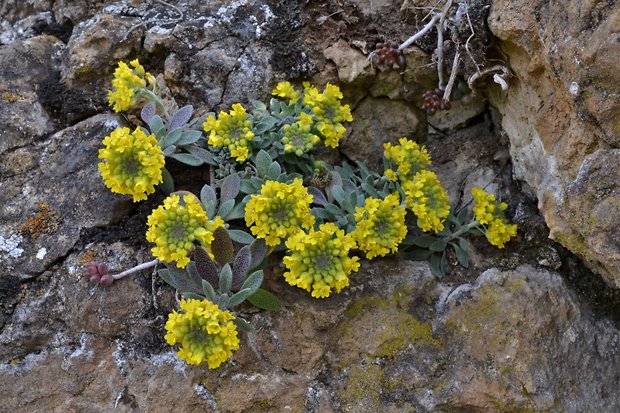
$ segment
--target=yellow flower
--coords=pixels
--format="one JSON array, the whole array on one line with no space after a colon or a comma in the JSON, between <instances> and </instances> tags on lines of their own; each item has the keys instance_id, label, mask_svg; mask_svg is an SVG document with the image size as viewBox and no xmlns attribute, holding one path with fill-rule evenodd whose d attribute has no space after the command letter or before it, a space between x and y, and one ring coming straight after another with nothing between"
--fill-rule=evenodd
<instances>
[{"instance_id":1,"label":"yellow flower","mask_svg":"<svg viewBox=\"0 0 620 413\"><path fill-rule=\"evenodd\" d=\"M486 226L484 230L488 241L499 248L504 248L506 242L508 242L512 237L516 236L517 228L517 224L510 224L505 217L504 212L508 206L506 203L499 203L496 199L494 194L487 194L482 188L473 188L472 193L475 203L473 210L476 220L481 224Z\"/></svg>"},{"instance_id":2,"label":"yellow flower","mask_svg":"<svg viewBox=\"0 0 620 413\"><path fill-rule=\"evenodd\" d=\"M391 252L397 252L399 244L403 241L407 233L407 228L405 222L406 209L400 205L398 193L388 195L384 200L373 198L368 198L365 203L364 207L357 207L355 215L356 224L356 228L352 235L358 246L358 248L366 253L366 259L372 259L378 256L384 256Z\"/></svg>"},{"instance_id":3,"label":"yellow flower","mask_svg":"<svg viewBox=\"0 0 620 413\"><path fill-rule=\"evenodd\" d=\"M166 331L165 340L170 345L181 344L176 356L190 364L199 364L206 361L210 369L215 369L232 356L232 352L239 349L239 340L237 336L237 329L234 323L235 317L228 311L223 311L216 305L206 300L189 299L180 301L181 313L174 311L169 314L165 327Z\"/></svg>"},{"instance_id":4,"label":"yellow flower","mask_svg":"<svg viewBox=\"0 0 620 413\"><path fill-rule=\"evenodd\" d=\"M333 223L325 223L320 225L320 231L311 229L309 233L301 231L289 238L285 243L290 253L282 260L289 271L284 274L285 279L290 285L299 287L309 292L316 298L324 298L329 296L332 288L339 292L345 287L349 285L349 275L359 269L359 257L348 257L350 249L355 248L355 242L351 236L346 234Z\"/></svg>"},{"instance_id":5,"label":"yellow flower","mask_svg":"<svg viewBox=\"0 0 620 413\"><path fill-rule=\"evenodd\" d=\"M102 141L106 148L99 150L99 158L105 161L98 164L98 168L104 180L105 185L116 193L133 196L134 202L146 199L148 195L154 193L156 185L162 182L162 172L165 162L163 152L153 134L148 136L138 127L132 134L129 128L122 127L115 130Z\"/></svg>"},{"instance_id":6,"label":"yellow flower","mask_svg":"<svg viewBox=\"0 0 620 413\"><path fill-rule=\"evenodd\" d=\"M289 105L293 104L299 100L300 95L298 91L294 89L294 87L288 82L281 82L277 84L276 88L272 91L272 95L277 96L283 98L289 99Z\"/></svg>"},{"instance_id":7,"label":"yellow flower","mask_svg":"<svg viewBox=\"0 0 620 413\"><path fill-rule=\"evenodd\" d=\"M213 115L209 116L203 124L203 127L206 132L210 132L208 143L212 146L217 147L227 146L230 151L231 156L240 162L245 161L249 153L249 145L255 136L252 130L252 121L249 119L245 109L241 104L237 103L232 105L232 109L230 113L220 112L217 119Z\"/></svg>"},{"instance_id":8,"label":"yellow flower","mask_svg":"<svg viewBox=\"0 0 620 413\"><path fill-rule=\"evenodd\" d=\"M209 220L206 213L197 199L193 194L187 194L183 196L182 201L180 195L173 194L164 200L164 204L155 209L147 219L148 228L146 235L148 241L156 244L156 247L152 248L152 252L155 257L166 262L176 262L177 267L184 268L190 260L187 256L188 251L192 250L196 241L210 252L210 246L214 238L212 233L219 227L224 226L224 221L217 215L214 220Z\"/></svg>"},{"instance_id":9,"label":"yellow flower","mask_svg":"<svg viewBox=\"0 0 620 413\"><path fill-rule=\"evenodd\" d=\"M443 223L449 214L450 208L448 203L449 198L445 190L442 186L436 174L431 171L424 170L415 174L413 180L404 182L403 187L406 197L406 203L418 218L417 225L424 231L432 231L437 232L442 231L444 227Z\"/></svg>"},{"instance_id":10,"label":"yellow flower","mask_svg":"<svg viewBox=\"0 0 620 413\"><path fill-rule=\"evenodd\" d=\"M245 214L246 224L255 236L265 239L268 246L276 246L285 238L294 234L302 228L311 228L314 224L314 217L310 212L310 205L313 199L304 186L301 179L296 178L292 184L288 184L275 181L267 181L263 184L260 195L253 195L246 205Z\"/></svg>"},{"instance_id":11,"label":"yellow flower","mask_svg":"<svg viewBox=\"0 0 620 413\"><path fill-rule=\"evenodd\" d=\"M322 93L308 83L304 81L304 95L303 102L305 106L310 108L317 120L316 127L320 134L325 140L325 146L334 148L338 147L339 141L345 134L346 129L342 124L343 121L352 122L352 117L349 105L340 105L340 100L344 97L337 86L328 83Z\"/></svg>"},{"instance_id":12,"label":"yellow flower","mask_svg":"<svg viewBox=\"0 0 620 413\"><path fill-rule=\"evenodd\" d=\"M285 136L280 140L284 145L285 152L289 153L294 152L298 157L309 151L320 141L319 137L311 132L313 122L311 116L306 113L301 113L299 121L292 124L285 124L282 129Z\"/></svg>"},{"instance_id":13,"label":"yellow flower","mask_svg":"<svg viewBox=\"0 0 620 413\"><path fill-rule=\"evenodd\" d=\"M395 181L399 173L402 180L411 180L416 173L425 169L427 165L431 164L431 160L429 154L424 146L420 146L415 142L404 137L399 140L400 145L393 145L389 143L384 143L384 156L387 161L390 161L398 167L396 172L391 168L386 170L385 174L391 181Z\"/></svg>"},{"instance_id":14,"label":"yellow flower","mask_svg":"<svg viewBox=\"0 0 620 413\"><path fill-rule=\"evenodd\" d=\"M131 68L125 63L120 61L114 73L114 78L112 82L113 90L108 90L108 98L110 106L113 106L114 111L118 112L129 109L137 104L139 100L137 93L142 89L146 88L147 82L153 86L156 80L150 73L146 72L137 59L130 62Z\"/></svg>"}]
</instances>

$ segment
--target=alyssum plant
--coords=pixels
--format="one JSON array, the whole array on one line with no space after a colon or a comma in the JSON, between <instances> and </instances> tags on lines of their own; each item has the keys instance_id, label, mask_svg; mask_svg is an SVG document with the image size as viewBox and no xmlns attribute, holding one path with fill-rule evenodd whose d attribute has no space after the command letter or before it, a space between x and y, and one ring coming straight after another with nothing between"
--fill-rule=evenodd
<instances>
[{"instance_id":1,"label":"alyssum plant","mask_svg":"<svg viewBox=\"0 0 620 413\"><path fill-rule=\"evenodd\" d=\"M141 106L143 126L118 128L103 140L104 148L99 151L99 170L107 187L116 193L132 196L134 202L144 200L158 187L169 196L148 216L146 239L153 244L154 260L119 274L109 274L106 264L93 263L88 266L89 279L105 285L136 271L162 264L157 275L181 294L180 311L172 311L165 326L167 343L179 347L177 355L191 365L206 362L211 369L219 366L239 348L238 329L251 331L251 327L234 309L246 300L260 308L274 310L281 308L276 296L262 288L264 268L273 257L281 257L286 283L308 291L314 298L325 298L349 286L351 274L359 270L361 255L368 260L404 250L417 259L429 259L434 273L441 276L445 271L447 247L453 248L461 265L468 267L466 233L483 233L492 244L502 248L516 233L516 225L510 224L503 213L507 206L477 187L472 191L475 202L472 219L467 223L467 209L455 215L450 207L448 197L436 174L426 168L432 162L426 148L404 137L395 145L385 144L383 175L372 171L364 164L333 166L317 159L322 152L337 148L352 118L349 106L341 104L342 94L337 86L328 83L322 91L306 82L301 91L285 81L276 85L269 105L255 101L250 112L238 102L230 110L194 117L191 105L179 109L173 99L164 99L158 91L158 81L137 62L118 63L108 100L116 112ZM174 189L173 178L165 167L167 157L191 167L209 167L211 177L198 195ZM414 235L422 231L430 234Z\"/></svg>"}]
</instances>

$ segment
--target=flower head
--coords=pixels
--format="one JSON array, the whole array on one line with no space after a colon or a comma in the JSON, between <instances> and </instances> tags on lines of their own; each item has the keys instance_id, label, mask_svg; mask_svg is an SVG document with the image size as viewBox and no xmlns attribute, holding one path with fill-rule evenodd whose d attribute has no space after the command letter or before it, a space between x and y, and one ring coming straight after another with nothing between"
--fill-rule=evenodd
<instances>
[{"instance_id":1,"label":"flower head","mask_svg":"<svg viewBox=\"0 0 620 413\"><path fill-rule=\"evenodd\" d=\"M406 209L400 205L398 193L388 195L385 199L368 198L365 203L364 207L357 207L355 215L356 224L356 228L352 235L357 243L359 249L365 252L367 260L379 256L384 256L391 252L397 252L399 244L403 241L407 233L407 228L405 223Z\"/></svg>"},{"instance_id":2,"label":"flower head","mask_svg":"<svg viewBox=\"0 0 620 413\"><path fill-rule=\"evenodd\" d=\"M517 228L517 224L510 224L506 218L504 212L508 206L506 203L501 203L497 201L494 194L487 194L482 188L473 188L472 193L475 203L473 210L476 219L481 225L486 225L485 232L488 241L499 248L504 248L506 242L508 242L512 237L516 236Z\"/></svg>"},{"instance_id":3,"label":"flower head","mask_svg":"<svg viewBox=\"0 0 620 413\"><path fill-rule=\"evenodd\" d=\"M403 180L411 180L415 174L425 169L431 162L430 156L424 146L420 146L415 142L404 137L399 140L400 145L393 145L389 143L384 143L384 156L386 160L396 165L396 171L390 168L386 169L385 174L387 178L395 182L399 176Z\"/></svg>"},{"instance_id":4,"label":"flower head","mask_svg":"<svg viewBox=\"0 0 620 413\"><path fill-rule=\"evenodd\" d=\"M114 73L114 78L112 82L113 90L108 90L108 99L109 103L113 108L115 112L118 112L129 109L138 103L137 90L146 88L147 82L153 86L156 80L150 73L146 72L137 59L130 62L132 68L125 63L120 61Z\"/></svg>"},{"instance_id":5,"label":"flower head","mask_svg":"<svg viewBox=\"0 0 620 413\"><path fill-rule=\"evenodd\" d=\"M210 369L215 369L232 356L232 352L239 349L239 340L237 336L237 329L234 323L235 317L228 311L223 311L216 305L206 300L189 299L180 301L181 313L174 311L169 314L165 327L166 331L165 340L170 345L181 344L176 356L190 364L199 364L206 361Z\"/></svg>"},{"instance_id":6,"label":"flower head","mask_svg":"<svg viewBox=\"0 0 620 413\"><path fill-rule=\"evenodd\" d=\"M208 142L210 146L218 147L227 146L230 151L231 156L240 162L245 161L249 154L249 145L255 136L252 130L252 121L249 119L245 109L241 104L237 103L232 105L232 110L228 113L224 112L220 112L217 119L213 116L209 116L203 124L204 130L210 133Z\"/></svg>"},{"instance_id":7,"label":"flower head","mask_svg":"<svg viewBox=\"0 0 620 413\"><path fill-rule=\"evenodd\" d=\"M299 287L308 291L316 298L324 298L329 296L332 288L339 292L345 287L349 285L349 274L359 269L359 257L349 257L349 251L355 247L355 242L351 236L346 234L333 223L325 223L320 225L319 232L312 229L307 233L301 230L289 238L285 243L290 253L282 260L289 271L284 274L285 279L290 285Z\"/></svg>"},{"instance_id":8,"label":"flower head","mask_svg":"<svg viewBox=\"0 0 620 413\"><path fill-rule=\"evenodd\" d=\"M281 141L284 145L285 152L289 153L294 152L298 157L311 150L320 140L318 136L311 132L313 121L311 116L306 113L301 113L299 121L292 124L287 124L282 127L282 130L284 135Z\"/></svg>"},{"instance_id":9,"label":"flower head","mask_svg":"<svg viewBox=\"0 0 620 413\"><path fill-rule=\"evenodd\" d=\"M443 223L449 214L450 208L448 202L449 198L445 190L442 186L436 174L432 171L424 170L415 174L413 180L404 182L403 187L406 197L405 202L412 210L417 217L417 225L424 231L433 231L437 232L442 231L444 227Z\"/></svg>"},{"instance_id":10,"label":"flower head","mask_svg":"<svg viewBox=\"0 0 620 413\"><path fill-rule=\"evenodd\" d=\"M343 97L339 87L328 83L322 93L316 88L306 82L304 85L304 95L303 104L310 109L317 119L316 128L325 140L325 146L335 148L339 145L339 141L344 135L346 130L342 123L343 121L352 122L352 117L349 105L340 105L340 101Z\"/></svg>"},{"instance_id":11,"label":"flower head","mask_svg":"<svg viewBox=\"0 0 620 413\"><path fill-rule=\"evenodd\" d=\"M102 141L106 148L99 150L99 158L105 161L98 164L98 168L104 180L105 185L116 193L133 196L134 202L146 199L148 195L154 193L156 185L163 181L162 172L165 162L163 152L153 134L147 136L139 127L132 133L129 128L123 127L115 130Z\"/></svg>"},{"instance_id":12,"label":"flower head","mask_svg":"<svg viewBox=\"0 0 620 413\"><path fill-rule=\"evenodd\" d=\"M289 184L273 181L267 181L263 184L260 195L253 195L246 205L245 214L246 224L256 237L265 239L268 246L276 246L285 238L294 234L303 228L308 229L314 225L314 217L310 212L310 205L313 198L304 186L301 179L296 178L293 183Z\"/></svg>"},{"instance_id":13,"label":"flower head","mask_svg":"<svg viewBox=\"0 0 620 413\"><path fill-rule=\"evenodd\" d=\"M173 194L164 200L164 204L155 209L147 219L148 228L146 235L148 241L156 244L156 247L152 248L152 252L155 257L166 262L176 262L177 267L184 268L190 260L187 255L190 250L194 248L194 243L198 243L210 251L210 245L214 238L213 233L218 227L224 226L224 221L217 215L214 220L209 220L206 213L197 199L193 194L186 194L181 198L178 194Z\"/></svg>"},{"instance_id":14,"label":"flower head","mask_svg":"<svg viewBox=\"0 0 620 413\"><path fill-rule=\"evenodd\" d=\"M289 99L289 104L293 104L299 100L300 94L290 83L291 82L285 81L287 82L281 82L277 84L276 88L272 91L272 95L277 96L283 98Z\"/></svg>"}]
</instances>

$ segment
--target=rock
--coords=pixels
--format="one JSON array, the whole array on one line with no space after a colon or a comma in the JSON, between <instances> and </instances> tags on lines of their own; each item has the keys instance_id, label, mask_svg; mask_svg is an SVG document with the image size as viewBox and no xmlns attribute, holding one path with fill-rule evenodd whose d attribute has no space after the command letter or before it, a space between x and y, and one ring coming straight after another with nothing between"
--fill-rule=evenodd
<instances>
[{"instance_id":1,"label":"rock","mask_svg":"<svg viewBox=\"0 0 620 413\"><path fill-rule=\"evenodd\" d=\"M489 97L502 116L502 125L509 138L515 176L530 185L537 194L540 209L551 231L551 237L578 254L612 285L620 285L618 266L619 247L617 241L603 248L599 243L604 239L613 239L617 230L618 207L609 209L610 204L598 204L615 198L596 195L596 189L583 187L578 183L591 179L583 175L590 172L587 162L590 156L596 156L600 164L614 165L618 158L609 147L620 147L620 137L616 122L620 114L618 75L609 59L618 60L620 49L617 42L620 11L609 3L591 2L569 2L565 5L551 5L539 0L504 1L494 1L489 18L489 28L500 40L500 47L510 63L514 76L506 93L501 93L498 88ZM611 216L607 224L598 224L597 229L603 232L596 236L588 235L589 230L580 226L581 217L591 210L574 214L574 208L569 209L570 188L580 187L579 192L593 210L608 209Z\"/></svg>"},{"instance_id":2,"label":"rock","mask_svg":"<svg viewBox=\"0 0 620 413\"><path fill-rule=\"evenodd\" d=\"M419 110L402 101L395 101L385 98L377 98L367 97L359 103L352 113L354 120L340 144L341 151L352 160L366 160L373 169L381 171L383 167L383 144L387 142L396 143L402 136L419 142L424 141L426 134L426 126L420 121L423 117Z\"/></svg>"},{"instance_id":3,"label":"rock","mask_svg":"<svg viewBox=\"0 0 620 413\"><path fill-rule=\"evenodd\" d=\"M41 273L69 251L80 237L80 230L111 224L130 207L131 201L115 195L105 188L97 169L97 152L104 137L119 125L119 120L116 116L99 115L57 133L44 141L28 145L9 154L7 164L2 167L1 183L7 190L0 193L0 201L3 207L0 213L0 235L7 238L23 234L20 246L22 253L11 258L7 263L17 268L23 277ZM35 160L28 155L34 153L38 154Z\"/></svg>"},{"instance_id":4,"label":"rock","mask_svg":"<svg viewBox=\"0 0 620 413\"><path fill-rule=\"evenodd\" d=\"M0 132L0 155L14 148L27 146L51 133L54 129L53 123L45 109L38 100L37 89L49 74L57 69L59 63L58 56L63 46L56 38L49 36L40 36L22 41L16 42L11 45L0 48L0 122L3 126ZM16 173L16 171L10 171L3 165L6 173Z\"/></svg>"},{"instance_id":5,"label":"rock","mask_svg":"<svg viewBox=\"0 0 620 413\"><path fill-rule=\"evenodd\" d=\"M340 40L323 51L323 55L328 59L334 62L337 68L339 81L346 83L352 83L356 81L359 83L365 83L364 80L368 81L368 78L373 76L375 71L371 66L370 60L366 56L343 40Z\"/></svg>"}]
</instances>

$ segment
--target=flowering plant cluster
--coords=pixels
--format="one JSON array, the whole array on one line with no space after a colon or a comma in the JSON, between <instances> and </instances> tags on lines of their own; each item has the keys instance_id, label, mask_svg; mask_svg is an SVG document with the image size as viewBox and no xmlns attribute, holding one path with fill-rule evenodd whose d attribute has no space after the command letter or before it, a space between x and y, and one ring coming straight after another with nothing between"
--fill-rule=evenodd
<instances>
[{"instance_id":1,"label":"flowering plant cluster","mask_svg":"<svg viewBox=\"0 0 620 413\"><path fill-rule=\"evenodd\" d=\"M181 294L180 312L172 311L165 326L168 345L179 346L178 356L190 364L207 363L209 368L217 368L239 348L238 329L251 332L252 328L235 308L246 301L262 309L277 310L281 305L277 297L262 287L265 266L281 261L281 278L290 285L303 289L316 298L326 298L345 289L361 265L360 256L368 260L405 250L414 258L429 259L434 274L443 275L448 245L452 246L461 264L468 267L466 232L483 232L491 244L501 248L516 234L516 225L510 224L505 215L506 205L477 187L473 192L475 202L473 218L466 224L467 210L454 215L446 192L436 174L428 168L432 161L425 147L404 137L396 144L385 144L383 173L372 171L362 162L332 166L320 160L323 152L337 148L352 117L349 106L341 103L343 96L337 85L327 84L322 91L307 82L299 90L288 82L276 84L270 104L254 101L251 110L236 102L230 110L195 117L191 106L178 108L174 100L164 100L157 92L155 79L135 60L128 65L120 61L108 99L115 111L130 110L143 103L140 115L144 123L133 131L124 126L104 138L99 167L105 185L115 193L132 196L134 202L144 200L158 188L168 197L148 217L146 238L152 245L153 261L138 267L161 266L157 275ZM165 165L168 158L192 167L208 168L210 177L198 195L185 191L175 191L174 180ZM94 263L89 278L104 283ZM106 273L105 286L122 276Z\"/></svg>"}]
</instances>

